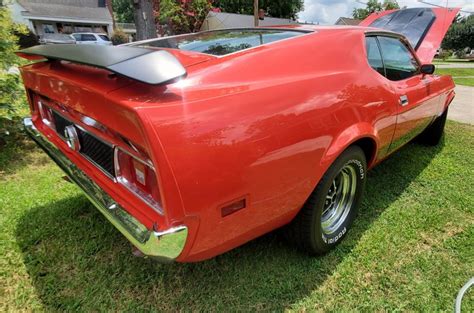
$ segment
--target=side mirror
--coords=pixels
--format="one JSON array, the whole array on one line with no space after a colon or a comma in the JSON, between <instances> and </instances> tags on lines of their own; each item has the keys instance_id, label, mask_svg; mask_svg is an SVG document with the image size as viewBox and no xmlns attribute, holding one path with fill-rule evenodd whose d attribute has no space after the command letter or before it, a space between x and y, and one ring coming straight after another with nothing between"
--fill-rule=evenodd
<instances>
[{"instance_id":1,"label":"side mirror","mask_svg":"<svg viewBox=\"0 0 474 313\"><path fill-rule=\"evenodd\" d=\"M435 65L431 64L423 64L420 70L423 75L430 75L434 73L435 71Z\"/></svg>"}]
</instances>

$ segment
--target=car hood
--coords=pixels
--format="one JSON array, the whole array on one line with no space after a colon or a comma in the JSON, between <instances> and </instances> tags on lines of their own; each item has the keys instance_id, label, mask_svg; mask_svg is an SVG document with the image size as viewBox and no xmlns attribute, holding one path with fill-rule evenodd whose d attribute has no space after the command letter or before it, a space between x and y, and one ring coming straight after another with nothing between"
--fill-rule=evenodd
<instances>
[{"instance_id":1,"label":"car hood","mask_svg":"<svg viewBox=\"0 0 474 313\"><path fill-rule=\"evenodd\" d=\"M446 33L460 10L459 8L411 8L399 10L389 10L372 14L359 24L361 26L374 27L399 33L405 36L409 41L417 53L418 57L422 63L431 63Z\"/></svg>"}]
</instances>

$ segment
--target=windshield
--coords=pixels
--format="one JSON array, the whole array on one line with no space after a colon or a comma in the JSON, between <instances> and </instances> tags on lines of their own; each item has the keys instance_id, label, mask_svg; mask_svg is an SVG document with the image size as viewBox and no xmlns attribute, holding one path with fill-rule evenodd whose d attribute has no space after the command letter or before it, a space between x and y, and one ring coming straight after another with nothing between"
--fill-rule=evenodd
<instances>
[{"instance_id":1,"label":"windshield","mask_svg":"<svg viewBox=\"0 0 474 313\"><path fill-rule=\"evenodd\" d=\"M142 43L137 43L138 46L147 47L170 48L204 53L213 55L220 56L246 49L277 41L302 35L308 32L303 31L276 29L233 29L231 30L221 30L164 38Z\"/></svg>"}]
</instances>

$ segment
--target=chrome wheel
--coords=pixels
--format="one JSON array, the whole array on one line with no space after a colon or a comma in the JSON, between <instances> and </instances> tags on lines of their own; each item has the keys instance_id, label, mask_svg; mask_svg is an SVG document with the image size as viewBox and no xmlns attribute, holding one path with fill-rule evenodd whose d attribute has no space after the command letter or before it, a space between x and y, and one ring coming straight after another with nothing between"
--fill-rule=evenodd
<instances>
[{"instance_id":1,"label":"chrome wheel","mask_svg":"<svg viewBox=\"0 0 474 313\"><path fill-rule=\"evenodd\" d=\"M335 233L345 221L352 207L355 198L357 183L357 172L353 165L349 164L346 164L334 179L327 193L321 219L322 232L326 235L330 235Z\"/></svg>"}]
</instances>

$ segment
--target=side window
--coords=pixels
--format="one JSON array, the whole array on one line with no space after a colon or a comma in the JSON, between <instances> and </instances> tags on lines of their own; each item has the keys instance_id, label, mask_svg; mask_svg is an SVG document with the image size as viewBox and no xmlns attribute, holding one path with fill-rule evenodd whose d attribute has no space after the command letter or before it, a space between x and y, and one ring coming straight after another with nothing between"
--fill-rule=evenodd
<instances>
[{"instance_id":1,"label":"side window","mask_svg":"<svg viewBox=\"0 0 474 313\"><path fill-rule=\"evenodd\" d=\"M397 38L379 36L378 38L386 71L386 77L390 80L395 81L404 80L417 74L419 66L415 58L409 49Z\"/></svg>"},{"instance_id":2,"label":"side window","mask_svg":"<svg viewBox=\"0 0 474 313\"><path fill-rule=\"evenodd\" d=\"M94 35L90 34L82 34L82 41L96 41L96 39Z\"/></svg>"},{"instance_id":3,"label":"side window","mask_svg":"<svg viewBox=\"0 0 474 313\"><path fill-rule=\"evenodd\" d=\"M385 76L384 64L383 63L382 58L377 41L376 37L367 37L366 40L366 44L367 56L368 62L371 67L382 75Z\"/></svg>"},{"instance_id":4,"label":"side window","mask_svg":"<svg viewBox=\"0 0 474 313\"><path fill-rule=\"evenodd\" d=\"M73 37L74 37L76 41L81 41L81 35L79 34L74 34Z\"/></svg>"}]
</instances>

